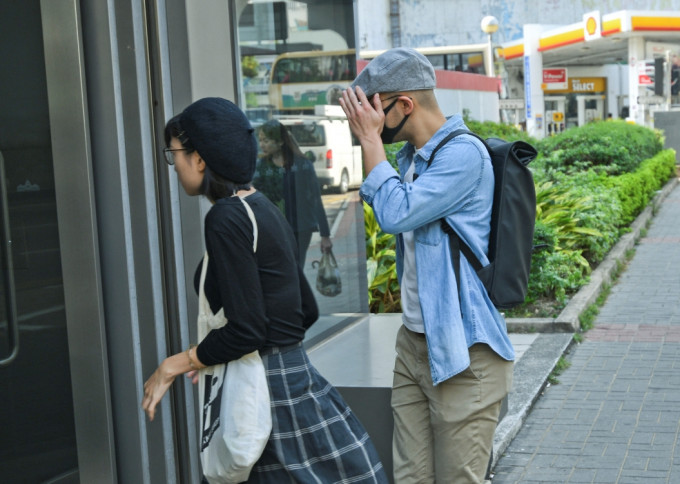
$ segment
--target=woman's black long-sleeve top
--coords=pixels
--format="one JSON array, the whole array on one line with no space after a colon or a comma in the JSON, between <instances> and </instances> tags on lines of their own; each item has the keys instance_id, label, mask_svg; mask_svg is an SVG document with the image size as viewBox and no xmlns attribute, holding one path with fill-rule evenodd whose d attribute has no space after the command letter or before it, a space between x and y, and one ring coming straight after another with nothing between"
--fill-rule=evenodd
<instances>
[{"instance_id":1,"label":"woman's black long-sleeve top","mask_svg":"<svg viewBox=\"0 0 680 484\"><path fill-rule=\"evenodd\" d=\"M216 201L205 217L205 241L209 259L204 290L212 311L216 314L222 306L228 322L224 327L210 332L197 348L198 359L207 366L231 361L260 348L293 344L302 340L306 330L318 317L318 309L312 291L296 260L296 242L291 229L279 210L262 193L256 192L245 198L253 211L258 225L257 251L253 254L253 227L245 208L237 196ZM200 263L195 276L195 286L198 292L201 268Z\"/></svg>"}]
</instances>

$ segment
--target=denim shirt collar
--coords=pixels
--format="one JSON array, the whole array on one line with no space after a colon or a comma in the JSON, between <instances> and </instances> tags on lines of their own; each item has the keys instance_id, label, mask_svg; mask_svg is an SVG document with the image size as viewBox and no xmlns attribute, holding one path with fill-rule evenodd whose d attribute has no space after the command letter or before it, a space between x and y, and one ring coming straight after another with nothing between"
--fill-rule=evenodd
<instances>
[{"instance_id":1,"label":"denim shirt collar","mask_svg":"<svg viewBox=\"0 0 680 484\"><path fill-rule=\"evenodd\" d=\"M456 114L447 118L447 120L441 127L416 154L415 146L410 143L406 143L396 155L400 173L405 173L408 166L404 166L405 163L409 163L413 158L416 163L416 173L420 174L425 167L421 166L423 162L426 163L429 159L433 151L444 138L450 133L459 129L466 129L463 119L460 115Z\"/></svg>"}]
</instances>

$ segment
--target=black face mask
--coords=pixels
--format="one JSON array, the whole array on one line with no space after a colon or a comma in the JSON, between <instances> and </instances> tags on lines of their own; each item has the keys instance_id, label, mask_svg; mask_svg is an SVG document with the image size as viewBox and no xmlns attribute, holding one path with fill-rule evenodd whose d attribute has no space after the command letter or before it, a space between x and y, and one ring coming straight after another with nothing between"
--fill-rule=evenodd
<instances>
[{"instance_id":1,"label":"black face mask","mask_svg":"<svg viewBox=\"0 0 680 484\"><path fill-rule=\"evenodd\" d=\"M389 129L385 124L381 133L381 137L383 144L392 144L396 135L399 132L406 122L410 115L411 114L404 116L403 120L395 127ZM388 107L384 109L385 117L388 113L394 106L397 103L398 99L395 99Z\"/></svg>"}]
</instances>

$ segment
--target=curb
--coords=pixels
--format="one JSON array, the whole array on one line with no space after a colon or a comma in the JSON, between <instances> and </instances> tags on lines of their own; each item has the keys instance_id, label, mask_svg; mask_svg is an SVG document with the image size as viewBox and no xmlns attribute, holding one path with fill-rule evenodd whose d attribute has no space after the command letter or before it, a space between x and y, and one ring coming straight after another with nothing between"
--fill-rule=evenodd
<instances>
[{"instance_id":1,"label":"curb","mask_svg":"<svg viewBox=\"0 0 680 484\"><path fill-rule=\"evenodd\" d=\"M509 318L505 320L509 332L536 332L540 333L573 332L577 331L580 326L579 317L584 310L596 301L604 285L611 283L619 263L625 260L627 252L634 247L642 231L653 217L656 210L662 202L675 187L678 183L678 178L676 177L669 181L659 190L646 207L630 226L631 231L623 235L600 264L590 275L590 282L576 293L559 315L555 318Z\"/></svg>"}]
</instances>

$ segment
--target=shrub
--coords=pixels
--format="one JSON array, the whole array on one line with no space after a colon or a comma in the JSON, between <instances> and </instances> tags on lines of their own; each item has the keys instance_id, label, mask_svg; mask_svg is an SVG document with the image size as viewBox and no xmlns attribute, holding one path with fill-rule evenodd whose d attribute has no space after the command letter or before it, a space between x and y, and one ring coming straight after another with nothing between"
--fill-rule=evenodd
<instances>
[{"instance_id":1,"label":"shrub","mask_svg":"<svg viewBox=\"0 0 680 484\"><path fill-rule=\"evenodd\" d=\"M571 173L593 169L613 176L634 171L642 161L652 157L663 149L663 137L660 132L621 121L601 121L589 123L583 126L569 129L557 135L540 140L536 145L541 159L539 163L548 171L555 170Z\"/></svg>"},{"instance_id":2,"label":"shrub","mask_svg":"<svg viewBox=\"0 0 680 484\"><path fill-rule=\"evenodd\" d=\"M535 146L537 142L537 140L528 135L526 132L522 131L511 125L501 124L490 121L481 122L465 118L465 123L470 130L484 139L492 137L499 138L509 141L515 141L519 140L527 142Z\"/></svg>"},{"instance_id":3,"label":"shrub","mask_svg":"<svg viewBox=\"0 0 680 484\"><path fill-rule=\"evenodd\" d=\"M606 180L607 186L613 189L616 197L619 201L621 206L621 223L626 225L630 224L649 202L655 192L669 179L676 173L674 150L665 150L652 158L643 162L637 171Z\"/></svg>"}]
</instances>

